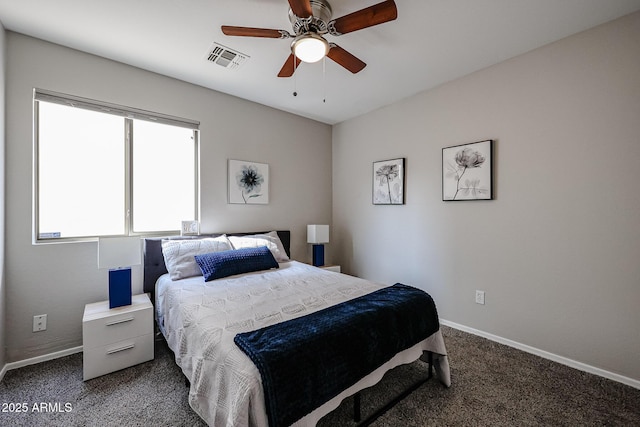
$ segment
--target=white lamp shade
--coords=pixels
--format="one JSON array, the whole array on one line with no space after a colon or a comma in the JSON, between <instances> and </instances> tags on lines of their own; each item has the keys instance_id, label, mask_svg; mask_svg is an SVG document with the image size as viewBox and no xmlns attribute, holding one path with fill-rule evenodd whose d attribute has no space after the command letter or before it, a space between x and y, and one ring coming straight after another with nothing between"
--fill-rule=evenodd
<instances>
[{"instance_id":1,"label":"white lamp shade","mask_svg":"<svg viewBox=\"0 0 640 427\"><path fill-rule=\"evenodd\" d=\"M313 63L318 61L327 55L329 48L329 44L324 38L313 33L305 33L294 40L291 45L294 55L304 62Z\"/></svg>"},{"instance_id":2,"label":"white lamp shade","mask_svg":"<svg viewBox=\"0 0 640 427\"><path fill-rule=\"evenodd\" d=\"M329 241L329 225L307 225L307 243L317 244L328 243Z\"/></svg>"},{"instance_id":3,"label":"white lamp shade","mask_svg":"<svg viewBox=\"0 0 640 427\"><path fill-rule=\"evenodd\" d=\"M108 238L100 238L98 242L98 268L107 268L112 269L137 265L141 263L141 244L139 238L123 237L110 237Z\"/></svg>"}]
</instances>

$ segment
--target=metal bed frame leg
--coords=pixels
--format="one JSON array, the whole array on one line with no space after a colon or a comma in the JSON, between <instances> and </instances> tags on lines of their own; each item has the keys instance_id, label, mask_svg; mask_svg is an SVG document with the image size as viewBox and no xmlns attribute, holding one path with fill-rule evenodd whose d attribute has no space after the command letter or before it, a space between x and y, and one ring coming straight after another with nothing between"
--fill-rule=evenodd
<instances>
[{"instance_id":1,"label":"metal bed frame leg","mask_svg":"<svg viewBox=\"0 0 640 427\"><path fill-rule=\"evenodd\" d=\"M433 377L433 354L431 351L427 351L428 367L428 376L420 380L412 385L382 407L376 411L364 421L360 423L361 419L361 393L357 392L353 395L354 399L354 413L353 417L355 422L358 423L358 427L368 426L392 408L398 403L403 400Z\"/></svg>"}]
</instances>

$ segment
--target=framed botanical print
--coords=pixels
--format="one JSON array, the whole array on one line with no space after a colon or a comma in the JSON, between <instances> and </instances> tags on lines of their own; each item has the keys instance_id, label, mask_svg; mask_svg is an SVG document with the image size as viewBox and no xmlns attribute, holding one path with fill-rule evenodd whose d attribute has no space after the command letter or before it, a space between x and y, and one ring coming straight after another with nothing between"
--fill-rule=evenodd
<instances>
[{"instance_id":1,"label":"framed botanical print","mask_svg":"<svg viewBox=\"0 0 640 427\"><path fill-rule=\"evenodd\" d=\"M228 199L230 204L268 204L269 200L269 164L235 160L228 160Z\"/></svg>"},{"instance_id":2,"label":"framed botanical print","mask_svg":"<svg viewBox=\"0 0 640 427\"><path fill-rule=\"evenodd\" d=\"M405 158L398 158L389 160L377 161L373 163L373 178L372 176L373 187L372 192L374 205L401 205L405 203Z\"/></svg>"},{"instance_id":3,"label":"framed botanical print","mask_svg":"<svg viewBox=\"0 0 640 427\"><path fill-rule=\"evenodd\" d=\"M442 201L479 200L493 200L492 167L493 140L486 140L478 142L443 148L442 153Z\"/></svg>"}]
</instances>

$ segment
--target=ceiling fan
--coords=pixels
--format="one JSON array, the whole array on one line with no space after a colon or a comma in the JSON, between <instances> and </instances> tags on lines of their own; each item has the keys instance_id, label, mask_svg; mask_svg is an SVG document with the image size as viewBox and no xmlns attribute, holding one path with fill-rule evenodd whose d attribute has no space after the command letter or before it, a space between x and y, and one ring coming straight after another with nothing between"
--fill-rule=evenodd
<instances>
[{"instance_id":1,"label":"ceiling fan","mask_svg":"<svg viewBox=\"0 0 640 427\"><path fill-rule=\"evenodd\" d=\"M323 36L327 34L338 36L397 19L397 9L394 0L388 0L332 20L332 12L330 4L325 0L288 0L290 6L289 19L292 24L294 35L285 30L230 26L223 25L221 29L225 35L284 39L293 38L291 45L291 53L279 73L277 77L291 77L301 61L312 63L318 61L326 56L338 64L355 74L362 70L367 64L333 42L328 42Z\"/></svg>"}]
</instances>

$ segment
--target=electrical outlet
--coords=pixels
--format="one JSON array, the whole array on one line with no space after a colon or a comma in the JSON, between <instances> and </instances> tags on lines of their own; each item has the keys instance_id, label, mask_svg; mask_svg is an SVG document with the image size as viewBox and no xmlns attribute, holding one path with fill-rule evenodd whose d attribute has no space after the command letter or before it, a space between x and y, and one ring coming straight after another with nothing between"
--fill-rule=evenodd
<instances>
[{"instance_id":1,"label":"electrical outlet","mask_svg":"<svg viewBox=\"0 0 640 427\"><path fill-rule=\"evenodd\" d=\"M485 303L485 292L480 290L476 290L475 302L478 304L480 304L484 305Z\"/></svg>"},{"instance_id":2,"label":"electrical outlet","mask_svg":"<svg viewBox=\"0 0 640 427\"><path fill-rule=\"evenodd\" d=\"M33 332L37 332L46 330L47 324L47 316L48 315L45 314L41 315L37 315L33 317Z\"/></svg>"}]
</instances>

